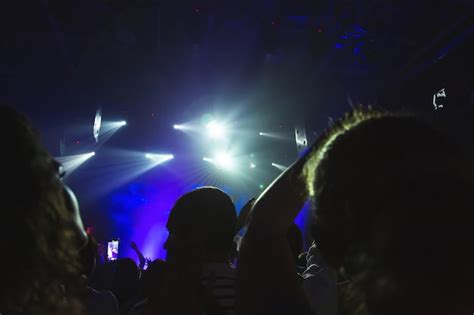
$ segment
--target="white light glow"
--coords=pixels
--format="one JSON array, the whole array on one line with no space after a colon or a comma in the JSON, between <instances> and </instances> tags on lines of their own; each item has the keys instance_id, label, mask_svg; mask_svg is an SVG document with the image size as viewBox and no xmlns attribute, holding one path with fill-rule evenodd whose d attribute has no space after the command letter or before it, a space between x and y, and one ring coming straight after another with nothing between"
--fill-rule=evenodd
<instances>
[{"instance_id":1,"label":"white light glow","mask_svg":"<svg viewBox=\"0 0 474 315\"><path fill-rule=\"evenodd\" d=\"M282 171L284 171L288 168L285 166L280 164L274 163L271 164L271 165L278 169Z\"/></svg>"},{"instance_id":2,"label":"white light glow","mask_svg":"<svg viewBox=\"0 0 474 315\"><path fill-rule=\"evenodd\" d=\"M256 168L256 165L254 163L250 163L250 168L253 168L251 169Z\"/></svg>"},{"instance_id":3,"label":"white light glow","mask_svg":"<svg viewBox=\"0 0 474 315\"><path fill-rule=\"evenodd\" d=\"M102 116L101 111L102 110L98 109L95 116L93 128L93 135L96 142L98 142L101 126L102 120Z\"/></svg>"},{"instance_id":4,"label":"white light glow","mask_svg":"<svg viewBox=\"0 0 474 315\"><path fill-rule=\"evenodd\" d=\"M174 155L170 154L156 154L146 153L145 156L146 158L151 160L158 165L166 161L170 160L174 158Z\"/></svg>"},{"instance_id":5,"label":"white light glow","mask_svg":"<svg viewBox=\"0 0 474 315\"><path fill-rule=\"evenodd\" d=\"M230 171L234 170L235 166L235 162L231 155L227 153L223 152L221 152L216 154L213 158L204 157L202 160L213 164L217 167L216 168L224 170Z\"/></svg>"},{"instance_id":6,"label":"white light glow","mask_svg":"<svg viewBox=\"0 0 474 315\"><path fill-rule=\"evenodd\" d=\"M233 168L234 164L232 157L227 153L220 153L218 154L217 154L214 160L217 167L220 168L227 170L229 170Z\"/></svg>"},{"instance_id":7,"label":"white light glow","mask_svg":"<svg viewBox=\"0 0 474 315\"><path fill-rule=\"evenodd\" d=\"M213 120L206 125L206 130L209 137L215 139L220 139L224 138L226 131L226 129L224 125L214 120Z\"/></svg>"},{"instance_id":8,"label":"white light glow","mask_svg":"<svg viewBox=\"0 0 474 315\"><path fill-rule=\"evenodd\" d=\"M79 167L96 154L95 152L92 152L88 153L69 156L59 157L55 159L60 163L61 163L63 169L66 173L66 177L70 175L72 173Z\"/></svg>"}]
</instances>

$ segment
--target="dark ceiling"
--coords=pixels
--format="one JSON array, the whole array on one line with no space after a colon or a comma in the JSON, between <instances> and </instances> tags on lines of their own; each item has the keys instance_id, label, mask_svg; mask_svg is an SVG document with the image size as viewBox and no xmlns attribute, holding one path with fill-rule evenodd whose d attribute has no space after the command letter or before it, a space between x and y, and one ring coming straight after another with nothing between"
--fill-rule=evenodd
<instances>
[{"instance_id":1,"label":"dark ceiling","mask_svg":"<svg viewBox=\"0 0 474 315\"><path fill-rule=\"evenodd\" d=\"M348 108L348 103L379 103L407 102L400 88L416 100L410 80L428 80L425 93L430 93L432 78L425 77L445 59L449 61L451 84L464 83L463 89L472 91L472 61L471 57L474 20L474 2L466 0L426 1L347 1L292 1L288 0L244 1L70 0L49 0L28 1L2 1L1 69L1 99L25 111L48 137L72 124L92 120L96 107L101 106L109 116L135 120L156 113L161 124L186 121L203 112L232 110L237 107L246 114L261 118L260 124L272 124L304 122L319 130L326 122L328 116L336 116ZM451 57L458 50L462 54ZM448 76L445 68L442 77ZM459 68L467 70L460 74Z\"/></svg>"}]
</instances>

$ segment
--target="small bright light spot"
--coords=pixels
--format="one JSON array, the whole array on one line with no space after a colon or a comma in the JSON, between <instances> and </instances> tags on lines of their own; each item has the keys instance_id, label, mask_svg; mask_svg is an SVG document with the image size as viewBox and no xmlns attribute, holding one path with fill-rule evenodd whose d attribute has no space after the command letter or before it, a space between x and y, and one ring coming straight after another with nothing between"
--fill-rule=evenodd
<instances>
[{"instance_id":1,"label":"small bright light spot","mask_svg":"<svg viewBox=\"0 0 474 315\"><path fill-rule=\"evenodd\" d=\"M127 123L126 121L120 121L119 124L120 126L124 126L128 124Z\"/></svg>"},{"instance_id":2,"label":"small bright light spot","mask_svg":"<svg viewBox=\"0 0 474 315\"><path fill-rule=\"evenodd\" d=\"M253 168L251 169L256 168L256 165L254 163L250 163L250 168Z\"/></svg>"},{"instance_id":3,"label":"small bright light spot","mask_svg":"<svg viewBox=\"0 0 474 315\"><path fill-rule=\"evenodd\" d=\"M91 151L90 156L95 156L96 153L94 152L92 152Z\"/></svg>"},{"instance_id":4,"label":"small bright light spot","mask_svg":"<svg viewBox=\"0 0 474 315\"><path fill-rule=\"evenodd\" d=\"M265 134L263 132L259 132L259 135L262 136Z\"/></svg>"},{"instance_id":5,"label":"small bright light spot","mask_svg":"<svg viewBox=\"0 0 474 315\"><path fill-rule=\"evenodd\" d=\"M224 137L225 135L225 127L221 124L214 120L213 120L207 124L206 127L207 133L210 138L216 139L220 139Z\"/></svg>"},{"instance_id":6,"label":"small bright light spot","mask_svg":"<svg viewBox=\"0 0 474 315\"><path fill-rule=\"evenodd\" d=\"M192 125L186 124L174 124L173 127L173 129L178 130L191 130L193 129Z\"/></svg>"},{"instance_id":7,"label":"small bright light spot","mask_svg":"<svg viewBox=\"0 0 474 315\"><path fill-rule=\"evenodd\" d=\"M263 183L262 185L261 183L259 186L260 189L263 189L264 187Z\"/></svg>"}]
</instances>

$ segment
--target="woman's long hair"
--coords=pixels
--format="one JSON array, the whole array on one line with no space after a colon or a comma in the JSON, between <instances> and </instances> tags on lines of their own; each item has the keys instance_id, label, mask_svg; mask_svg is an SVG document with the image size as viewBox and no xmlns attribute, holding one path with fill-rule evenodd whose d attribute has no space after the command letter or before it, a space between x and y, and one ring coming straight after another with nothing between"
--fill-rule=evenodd
<instances>
[{"instance_id":1,"label":"woman's long hair","mask_svg":"<svg viewBox=\"0 0 474 315\"><path fill-rule=\"evenodd\" d=\"M0 279L0 314L78 314L81 305L70 292L75 292L79 282L78 257L76 243L76 233L72 227L71 215L66 206L64 188L57 174L57 165L41 145L37 136L25 118L10 107L0 105L0 144L2 148L2 156L0 166L1 185L0 196L0 245L2 256Z\"/></svg>"}]
</instances>

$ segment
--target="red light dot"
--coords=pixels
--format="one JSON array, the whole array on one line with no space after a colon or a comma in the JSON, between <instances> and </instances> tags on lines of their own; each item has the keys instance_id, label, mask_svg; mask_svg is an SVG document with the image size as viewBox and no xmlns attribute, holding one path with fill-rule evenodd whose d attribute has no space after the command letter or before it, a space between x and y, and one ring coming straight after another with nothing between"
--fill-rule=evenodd
<instances>
[{"instance_id":1,"label":"red light dot","mask_svg":"<svg viewBox=\"0 0 474 315\"><path fill-rule=\"evenodd\" d=\"M320 33L324 32L323 31L323 29L321 28L317 28L317 32Z\"/></svg>"}]
</instances>

